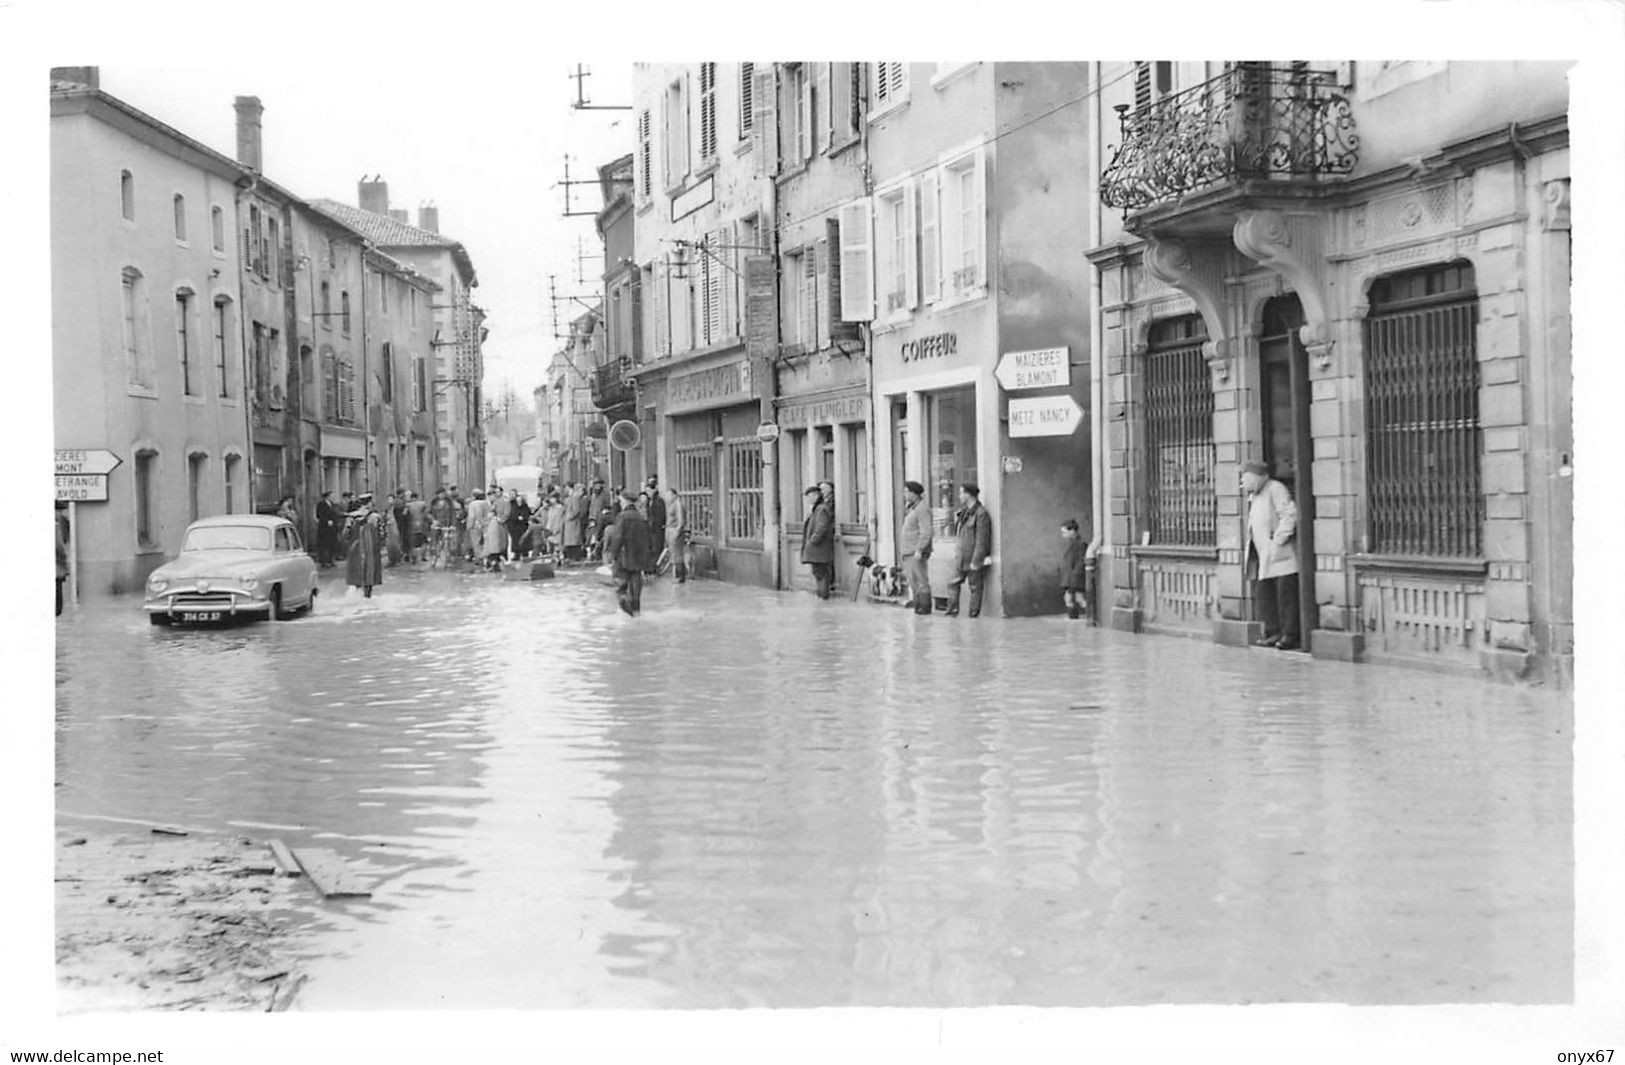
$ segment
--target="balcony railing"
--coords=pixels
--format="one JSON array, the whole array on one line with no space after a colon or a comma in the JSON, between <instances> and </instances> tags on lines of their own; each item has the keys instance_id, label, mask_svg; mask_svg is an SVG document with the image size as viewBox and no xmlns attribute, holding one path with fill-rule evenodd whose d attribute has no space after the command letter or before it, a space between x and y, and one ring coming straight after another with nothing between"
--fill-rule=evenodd
<instances>
[{"instance_id":1,"label":"balcony railing","mask_svg":"<svg viewBox=\"0 0 1625 1065\"><path fill-rule=\"evenodd\" d=\"M1359 143L1349 101L1337 91L1336 76L1331 72L1245 63L1236 65L1217 78L1135 110L1118 105L1122 142L1101 178L1101 201L1126 213L1156 205L1217 184L1250 179L1316 179L1350 174L1357 163Z\"/></svg>"},{"instance_id":2,"label":"balcony railing","mask_svg":"<svg viewBox=\"0 0 1625 1065\"><path fill-rule=\"evenodd\" d=\"M604 410L635 400L635 385L624 375L631 365L630 359L621 358L609 361L593 369L590 382L591 399L594 406L599 410Z\"/></svg>"}]
</instances>

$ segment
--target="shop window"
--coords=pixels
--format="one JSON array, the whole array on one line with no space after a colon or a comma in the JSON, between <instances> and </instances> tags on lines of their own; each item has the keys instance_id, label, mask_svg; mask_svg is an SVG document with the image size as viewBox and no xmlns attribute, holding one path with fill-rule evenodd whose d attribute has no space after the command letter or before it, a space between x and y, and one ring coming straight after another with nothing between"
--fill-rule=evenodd
<instances>
[{"instance_id":1,"label":"shop window","mask_svg":"<svg viewBox=\"0 0 1625 1065\"><path fill-rule=\"evenodd\" d=\"M677 465L677 484L679 496L693 537L708 540L714 536L713 513L713 485L714 445L708 441L704 443L680 445L675 450Z\"/></svg>"},{"instance_id":2,"label":"shop window","mask_svg":"<svg viewBox=\"0 0 1625 1065\"><path fill-rule=\"evenodd\" d=\"M157 485L158 463L158 453L152 450L141 450L136 453L133 471L136 536L138 548L142 550L156 550L159 546Z\"/></svg>"},{"instance_id":3,"label":"shop window","mask_svg":"<svg viewBox=\"0 0 1625 1065\"><path fill-rule=\"evenodd\" d=\"M841 427L846 436L846 467L844 471L845 487L841 497L846 522L859 524L867 522L869 516L868 501L868 485L870 465L866 424L856 423Z\"/></svg>"},{"instance_id":4,"label":"shop window","mask_svg":"<svg viewBox=\"0 0 1625 1065\"><path fill-rule=\"evenodd\" d=\"M728 514L728 541L761 541L763 533L762 467L762 443L753 435L727 439L725 446L728 475L726 490Z\"/></svg>"},{"instance_id":5,"label":"shop window","mask_svg":"<svg viewBox=\"0 0 1625 1065\"><path fill-rule=\"evenodd\" d=\"M807 516L802 493L807 486L806 469L808 432L804 429L790 431L784 434L784 445L782 449L781 474L783 482L783 497L786 502L786 521L804 522Z\"/></svg>"},{"instance_id":6,"label":"shop window","mask_svg":"<svg viewBox=\"0 0 1625 1065\"><path fill-rule=\"evenodd\" d=\"M1148 350L1143 363L1144 397L1143 416L1146 444L1147 492L1147 524L1153 543L1170 545L1215 546L1217 495L1214 482L1213 393L1203 347L1208 335L1200 314L1157 321L1150 328Z\"/></svg>"},{"instance_id":7,"label":"shop window","mask_svg":"<svg viewBox=\"0 0 1625 1065\"><path fill-rule=\"evenodd\" d=\"M926 424L927 464L933 524L936 535L946 535L958 504L958 489L965 484L980 484L976 435L975 386L966 386L922 394Z\"/></svg>"},{"instance_id":8,"label":"shop window","mask_svg":"<svg viewBox=\"0 0 1625 1065\"><path fill-rule=\"evenodd\" d=\"M1373 282L1369 298L1371 310L1365 322L1367 472L1366 484L1370 550L1377 553L1428 557L1479 558L1483 554L1482 534L1485 511L1481 472L1481 433L1478 401L1480 382L1476 345L1478 309L1472 265L1460 262L1392 275Z\"/></svg>"}]
</instances>

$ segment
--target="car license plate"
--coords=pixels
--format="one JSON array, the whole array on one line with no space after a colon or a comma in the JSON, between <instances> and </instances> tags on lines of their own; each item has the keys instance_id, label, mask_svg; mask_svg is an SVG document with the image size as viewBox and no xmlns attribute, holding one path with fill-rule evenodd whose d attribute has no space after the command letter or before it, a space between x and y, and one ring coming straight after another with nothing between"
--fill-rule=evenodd
<instances>
[{"instance_id":1,"label":"car license plate","mask_svg":"<svg viewBox=\"0 0 1625 1065\"><path fill-rule=\"evenodd\" d=\"M223 611L181 611L178 616L183 622L197 622L220 621L223 615Z\"/></svg>"}]
</instances>

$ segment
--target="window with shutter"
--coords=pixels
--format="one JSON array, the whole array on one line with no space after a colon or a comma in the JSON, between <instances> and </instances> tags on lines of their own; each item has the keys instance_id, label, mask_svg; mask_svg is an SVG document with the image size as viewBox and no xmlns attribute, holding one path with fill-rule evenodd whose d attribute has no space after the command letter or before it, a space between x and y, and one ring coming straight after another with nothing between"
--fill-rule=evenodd
<instances>
[{"instance_id":1,"label":"window with shutter","mask_svg":"<svg viewBox=\"0 0 1625 1065\"><path fill-rule=\"evenodd\" d=\"M803 120L803 106L804 64L786 65L782 87L781 123L779 147L780 157L779 171L798 169L805 157L804 144L805 127Z\"/></svg>"},{"instance_id":2,"label":"window with shutter","mask_svg":"<svg viewBox=\"0 0 1625 1065\"><path fill-rule=\"evenodd\" d=\"M701 62L700 67L700 154L702 161L715 159L717 152L716 107L716 62Z\"/></svg>"},{"instance_id":3,"label":"window with shutter","mask_svg":"<svg viewBox=\"0 0 1625 1065\"><path fill-rule=\"evenodd\" d=\"M813 291L815 343L817 348L821 350L828 347L830 342L829 317L825 303L828 287L830 247L826 241L820 239L815 245L813 258L815 263Z\"/></svg>"},{"instance_id":4,"label":"window with shutter","mask_svg":"<svg viewBox=\"0 0 1625 1065\"><path fill-rule=\"evenodd\" d=\"M873 64L874 77L873 112L877 114L905 101L908 95L908 80L906 64L899 61Z\"/></svg>"},{"instance_id":5,"label":"window with shutter","mask_svg":"<svg viewBox=\"0 0 1625 1065\"><path fill-rule=\"evenodd\" d=\"M755 64L751 62L742 62L739 66L739 118L738 139L743 140L750 138L754 128L754 112Z\"/></svg>"},{"instance_id":6,"label":"window with shutter","mask_svg":"<svg viewBox=\"0 0 1625 1065\"><path fill-rule=\"evenodd\" d=\"M639 195L646 199L652 195L652 118L650 110L646 109L639 114L637 122Z\"/></svg>"},{"instance_id":7,"label":"window with shutter","mask_svg":"<svg viewBox=\"0 0 1625 1065\"><path fill-rule=\"evenodd\" d=\"M687 111L684 96L684 81L680 79L669 84L665 94L663 112L663 178L667 188L678 185L687 173Z\"/></svg>"},{"instance_id":8,"label":"window with shutter","mask_svg":"<svg viewBox=\"0 0 1625 1065\"><path fill-rule=\"evenodd\" d=\"M752 94L752 100L755 110L752 125L752 143L759 174L770 176L777 173L778 149L777 111L776 106L776 66L769 64L755 71L755 83Z\"/></svg>"},{"instance_id":9,"label":"window with shutter","mask_svg":"<svg viewBox=\"0 0 1625 1065\"><path fill-rule=\"evenodd\" d=\"M816 64L804 63L801 68L801 72L798 99L798 145L797 162L804 162L810 159L814 151L815 141L815 110L814 105L815 89L814 85Z\"/></svg>"},{"instance_id":10,"label":"window with shutter","mask_svg":"<svg viewBox=\"0 0 1625 1065\"><path fill-rule=\"evenodd\" d=\"M943 299L968 298L982 291L987 279L986 255L985 144L944 162L939 172L939 239Z\"/></svg>"},{"instance_id":11,"label":"window with shutter","mask_svg":"<svg viewBox=\"0 0 1625 1065\"><path fill-rule=\"evenodd\" d=\"M800 256L800 291L798 299L798 339L810 349L817 349L817 290L816 247L808 247Z\"/></svg>"},{"instance_id":12,"label":"window with shutter","mask_svg":"<svg viewBox=\"0 0 1625 1065\"><path fill-rule=\"evenodd\" d=\"M827 265L819 295L822 309L821 315L830 340L848 340L857 338L861 332L855 324L844 321L841 314L842 256L838 219L832 216L825 219L825 258Z\"/></svg>"},{"instance_id":13,"label":"window with shutter","mask_svg":"<svg viewBox=\"0 0 1625 1065\"><path fill-rule=\"evenodd\" d=\"M874 317L872 258L872 243L870 225L870 200L861 199L841 207L839 211L839 235L841 262L841 319L850 322L872 321Z\"/></svg>"},{"instance_id":14,"label":"window with shutter","mask_svg":"<svg viewBox=\"0 0 1625 1065\"><path fill-rule=\"evenodd\" d=\"M920 234L920 294L923 302L932 303L938 300L941 294L941 269L939 232L938 171L930 170L921 176L919 192Z\"/></svg>"}]
</instances>

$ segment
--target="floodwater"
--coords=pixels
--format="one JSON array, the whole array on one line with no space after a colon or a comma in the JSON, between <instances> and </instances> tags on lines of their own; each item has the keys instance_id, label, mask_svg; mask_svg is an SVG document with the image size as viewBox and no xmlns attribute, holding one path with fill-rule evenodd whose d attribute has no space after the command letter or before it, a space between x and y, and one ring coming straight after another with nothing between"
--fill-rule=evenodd
<instances>
[{"instance_id":1,"label":"floodwater","mask_svg":"<svg viewBox=\"0 0 1625 1065\"><path fill-rule=\"evenodd\" d=\"M370 602L328 577L314 617L225 629L151 629L132 599L90 604L57 622L58 815L165 823L333 848L375 884L372 900L315 904L299 940L311 978L299 998L302 1009L407 1008L1094 1005L1276 1002L1564 1002L1572 1000L1571 702L1553 692L1170 638L1129 636L1060 619L921 619L902 609L706 583L653 583L636 620L614 611L611 591L589 572L527 584L483 574L392 571Z\"/></svg>"}]
</instances>

